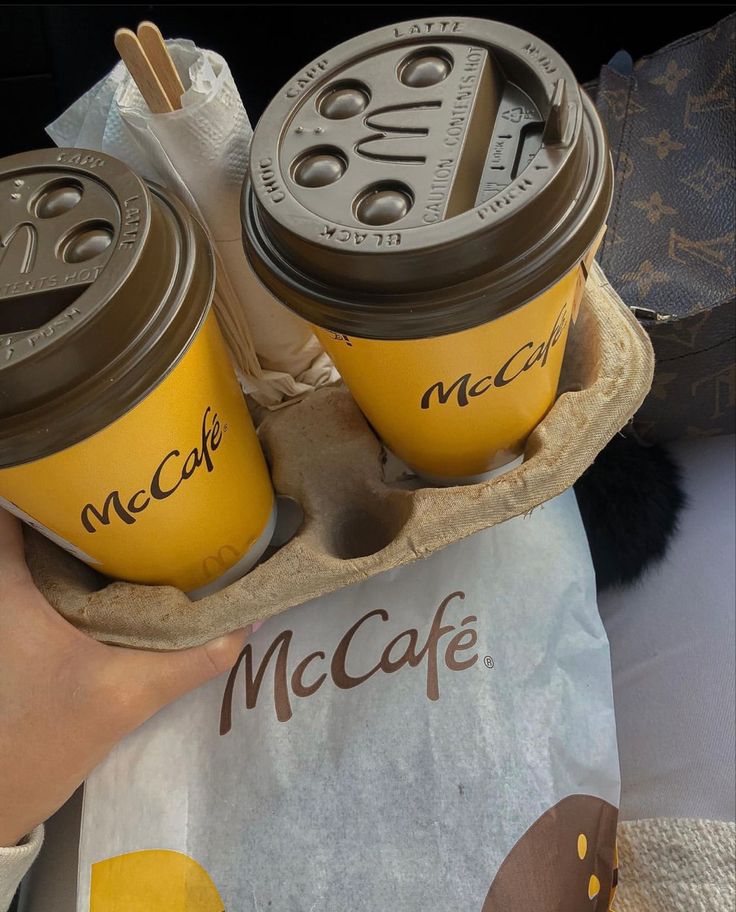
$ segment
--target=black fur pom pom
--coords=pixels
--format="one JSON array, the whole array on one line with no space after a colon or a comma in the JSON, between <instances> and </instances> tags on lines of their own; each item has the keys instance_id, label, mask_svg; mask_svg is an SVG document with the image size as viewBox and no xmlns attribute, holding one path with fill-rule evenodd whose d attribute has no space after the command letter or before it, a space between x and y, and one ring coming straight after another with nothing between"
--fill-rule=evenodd
<instances>
[{"instance_id":1,"label":"black fur pom pom","mask_svg":"<svg viewBox=\"0 0 736 912\"><path fill-rule=\"evenodd\" d=\"M599 592L612 586L628 584L636 580L650 564L662 558L677 527L678 519L685 502L680 470L668 452L661 446L644 447L628 436L616 435L574 486L589 543Z\"/></svg>"}]
</instances>

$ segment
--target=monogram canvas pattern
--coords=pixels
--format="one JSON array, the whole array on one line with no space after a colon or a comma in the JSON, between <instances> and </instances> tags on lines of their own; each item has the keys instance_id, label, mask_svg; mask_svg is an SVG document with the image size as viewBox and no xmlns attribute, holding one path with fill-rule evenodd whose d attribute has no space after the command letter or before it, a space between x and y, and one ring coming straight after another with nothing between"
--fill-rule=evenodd
<instances>
[{"instance_id":1,"label":"monogram canvas pattern","mask_svg":"<svg viewBox=\"0 0 736 912\"><path fill-rule=\"evenodd\" d=\"M734 99L736 15L732 14L707 31L692 35L640 60L628 76L604 66L595 94L596 105L606 125L616 169L616 185L607 234L598 257L614 287L648 330L658 358L653 390L635 419L635 431L646 440L733 433L736 397L734 278L735 274L736 148Z\"/></svg>"}]
</instances>

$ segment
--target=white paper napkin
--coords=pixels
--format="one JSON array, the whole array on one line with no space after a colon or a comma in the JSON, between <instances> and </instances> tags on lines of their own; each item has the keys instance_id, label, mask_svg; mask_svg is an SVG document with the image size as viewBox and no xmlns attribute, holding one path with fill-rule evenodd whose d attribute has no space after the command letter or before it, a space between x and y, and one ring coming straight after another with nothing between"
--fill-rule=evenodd
<instances>
[{"instance_id":1,"label":"white paper napkin","mask_svg":"<svg viewBox=\"0 0 736 912\"><path fill-rule=\"evenodd\" d=\"M216 255L219 280L215 307L245 390L260 404L272 409L337 378L337 372L306 324L286 309L261 284L250 267L242 247L239 204L242 184L247 172L252 129L227 62L215 52L200 49L189 40L177 39L166 42L185 88L180 109L170 113L152 114L122 61L45 129L57 145L101 150L125 162L142 177L165 186L187 204L208 229Z\"/></svg>"}]
</instances>

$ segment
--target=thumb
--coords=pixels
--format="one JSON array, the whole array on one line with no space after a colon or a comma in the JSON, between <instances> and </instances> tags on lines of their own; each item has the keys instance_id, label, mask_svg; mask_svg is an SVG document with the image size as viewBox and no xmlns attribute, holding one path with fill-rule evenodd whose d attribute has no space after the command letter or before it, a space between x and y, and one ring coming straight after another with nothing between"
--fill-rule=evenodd
<instances>
[{"instance_id":1,"label":"thumb","mask_svg":"<svg viewBox=\"0 0 736 912\"><path fill-rule=\"evenodd\" d=\"M243 648L247 637L252 631L252 626L232 632L196 647L170 652L158 652L110 647L114 654L113 662L107 668L106 678L118 696L118 706L124 705L127 727L135 728L166 705L210 680L230 670Z\"/></svg>"}]
</instances>

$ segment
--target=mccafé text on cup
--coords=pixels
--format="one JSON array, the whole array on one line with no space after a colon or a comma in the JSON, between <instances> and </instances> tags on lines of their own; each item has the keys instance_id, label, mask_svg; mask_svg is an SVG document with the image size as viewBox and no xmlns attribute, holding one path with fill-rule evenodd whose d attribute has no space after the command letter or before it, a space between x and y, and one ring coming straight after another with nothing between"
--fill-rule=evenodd
<instances>
[{"instance_id":1,"label":"mccaf\u00e9 text on cup","mask_svg":"<svg viewBox=\"0 0 736 912\"><path fill-rule=\"evenodd\" d=\"M587 270L602 235L612 193L612 168L606 138L594 107L559 54L531 34L500 23L450 16L381 28L333 48L299 72L273 99L260 121L252 143L250 177L243 194L244 245L260 278L278 298L312 325L369 421L391 450L423 476L443 482L474 479L520 456L528 435L554 404L567 337L579 305Z\"/></svg>"},{"instance_id":2,"label":"mccaf\u00e9 text on cup","mask_svg":"<svg viewBox=\"0 0 736 912\"><path fill-rule=\"evenodd\" d=\"M234 580L252 566L269 543L274 528L274 498L267 467L211 308L214 283L213 257L203 229L181 204L162 190L146 184L119 161L99 153L73 149L49 149L0 159L0 504L102 573L134 582L176 585L196 599Z\"/></svg>"}]
</instances>

